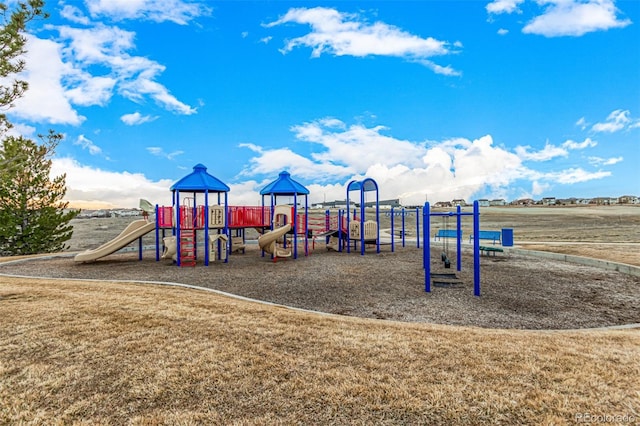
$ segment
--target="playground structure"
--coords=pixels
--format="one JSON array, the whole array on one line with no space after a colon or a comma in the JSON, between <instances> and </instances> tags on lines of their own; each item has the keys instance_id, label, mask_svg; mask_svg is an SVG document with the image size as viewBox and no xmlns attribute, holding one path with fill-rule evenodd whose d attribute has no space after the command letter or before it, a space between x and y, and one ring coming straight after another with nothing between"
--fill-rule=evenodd
<instances>
[{"instance_id":1,"label":"playground structure","mask_svg":"<svg viewBox=\"0 0 640 426\"><path fill-rule=\"evenodd\" d=\"M297 258L300 241L305 255L309 255L309 241L325 237L327 248L350 253L352 243L355 250L360 243L360 253L364 256L366 245L376 245L376 252L380 253L380 215L378 185L373 179L367 178L361 181L351 181L347 186L346 209L339 209L335 215L329 210L325 211L324 222L315 218L311 230L306 188L291 178L288 172L281 172L277 179L262 189L262 206L229 206L227 195L229 187L208 173L202 164L197 164L191 173L171 186L173 206L155 206L155 221L142 220L134 221L117 237L95 249L79 253L74 260L78 262L89 262L113 253L133 242L139 240L139 258L142 259L142 236L155 230L156 261L170 258L179 266L195 266L198 255L198 233L204 233L204 266L211 261L220 260L227 264L231 252L244 251L246 243L246 229L253 228L259 232L258 245L262 252L270 255L274 262L280 258ZM442 217L445 225L437 234L443 237L442 260L446 269L450 267L447 237L456 237L456 270L461 271L462 235L461 220L463 216L473 216L473 232L469 239L472 243L474 264L474 295L480 296L480 240L489 238L489 234L481 235L479 225L479 204L475 201L472 213L462 212L459 205L456 212L432 212L428 201L422 209L422 241L430 242L431 217ZM431 244L426 242L423 246L423 265L425 272L425 292L431 292ZM366 193L374 193L374 220L366 219ZM391 223L391 252L395 246L395 210L389 212ZM416 247L420 248L420 210L416 207ZM402 227L400 231L404 248L406 240L405 219L408 211L401 209ZM352 206L350 194L357 190L359 203ZM448 229L449 219L456 217L456 231ZM141 199L141 205L147 213L152 207ZM165 235L169 229L172 235Z\"/></svg>"},{"instance_id":2,"label":"playground structure","mask_svg":"<svg viewBox=\"0 0 640 426\"><path fill-rule=\"evenodd\" d=\"M298 237L302 235L305 256L309 254L308 209L308 197L309 192L304 186L292 179L288 172L282 171L276 180L264 187L260 192L262 199L262 206L265 207L265 197L269 196L270 226L269 231L264 232L258 239L259 246L263 252L271 255L272 259L292 257L296 259L298 255ZM291 204L278 205L278 197L285 197L293 199ZM298 213L299 202L298 197L302 195L304 199L304 213ZM291 239L286 237L291 234Z\"/></svg>"},{"instance_id":3,"label":"playground structure","mask_svg":"<svg viewBox=\"0 0 640 426\"><path fill-rule=\"evenodd\" d=\"M367 178L361 181L352 181L347 185L346 209L339 209L335 217L331 216L330 211L326 210L326 230L318 236L327 238L327 249L350 252L352 242L355 248L360 242L360 253L364 256L366 244L376 244L376 253L380 253L380 215L378 189L377 183L372 178ZM375 198L375 220L366 220L366 192L374 192ZM351 191L359 191L359 209L357 206L351 209L350 195Z\"/></svg>"},{"instance_id":4,"label":"playground structure","mask_svg":"<svg viewBox=\"0 0 640 426\"><path fill-rule=\"evenodd\" d=\"M262 206L228 206L228 186L207 172L207 167L197 163L192 172L171 186L172 206L153 206L144 199L139 202L146 218L132 223L116 238L95 249L79 253L74 260L78 262L90 262L111 254L138 240L140 260L142 256L142 237L155 229L155 242L156 260L171 259L179 266L195 266L201 243L204 249L204 265L208 266L209 262L219 260L227 264L230 252L244 251L246 244L246 230L253 228L259 232L258 244L263 253L269 254L275 262L278 258L298 258L298 249L301 242L305 257L309 254L309 242L315 243L317 237L326 235L329 248L336 235L340 245L337 250L350 252L350 241L356 246L360 242L362 255L366 244L376 244L376 252L380 252L380 236L378 194L377 184L371 179L350 182L347 188L348 207L351 191L360 191L360 208L340 210L334 215L327 211L324 218L315 217L311 222L308 207L308 190L292 178L288 172L281 172L277 179L262 189ZM375 220L365 220L365 192L375 191ZM155 210L155 219L152 223L146 219ZM286 204L282 202L282 197L287 197Z\"/></svg>"},{"instance_id":5,"label":"playground structure","mask_svg":"<svg viewBox=\"0 0 640 426\"><path fill-rule=\"evenodd\" d=\"M277 180L268 185L261 191L262 199L262 206L228 206L227 198L228 187L207 173L203 165L196 165L192 174L184 178L172 186L174 205L170 207L166 206L156 206L156 260L172 258L179 266L194 265L197 258L197 232L204 231L204 241L208 242L204 248L204 265L208 265L210 260L223 260L226 264L230 252L244 251L246 242L246 229L253 228L261 234L258 241L260 248L271 255L273 259L290 257L297 258L298 252L298 237L303 234L305 255L308 253L306 188L291 179L288 172L282 172ZM277 205L277 196L294 196L293 205ZM298 213L298 205L297 198L300 194L305 196L304 213ZM209 192L218 193L218 204L208 206ZM204 193L204 205L196 205L197 193ZM193 196L181 198L179 190L193 192ZM163 241L164 249L160 257L159 240ZM171 229L172 235L166 238L165 234L166 229ZM265 196L269 196L270 205L265 205ZM296 235L288 241L286 234Z\"/></svg>"}]
</instances>

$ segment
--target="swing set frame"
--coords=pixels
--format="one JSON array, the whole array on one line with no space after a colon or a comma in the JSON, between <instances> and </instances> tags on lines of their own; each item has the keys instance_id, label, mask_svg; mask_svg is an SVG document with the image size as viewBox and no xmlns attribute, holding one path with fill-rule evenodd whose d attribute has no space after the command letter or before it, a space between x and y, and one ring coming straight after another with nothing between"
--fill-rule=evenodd
<instances>
[{"instance_id":1,"label":"swing set frame","mask_svg":"<svg viewBox=\"0 0 640 426\"><path fill-rule=\"evenodd\" d=\"M457 253L456 260L456 265L457 271L461 271L462 233L461 225L463 216L473 216L473 256L474 260L473 264L474 276L474 296L480 296L480 260L479 237L480 226L479 221L479 202L474 200L472 212L462 212L461 207L458 205L455 212L431 212L429 202L426 202L423 207L423 238L426 243L423 246L423 267L425 270L425 292L431 292L431 265L430 222L432 216L437 217L444 217L444 220L448 227L448 218L455 216L456 218L457 239L456 248ZM445 252L443 252L443 260L444 262ZM448 242L446 246L448 250Z\"/></svg>"}]
</instances>

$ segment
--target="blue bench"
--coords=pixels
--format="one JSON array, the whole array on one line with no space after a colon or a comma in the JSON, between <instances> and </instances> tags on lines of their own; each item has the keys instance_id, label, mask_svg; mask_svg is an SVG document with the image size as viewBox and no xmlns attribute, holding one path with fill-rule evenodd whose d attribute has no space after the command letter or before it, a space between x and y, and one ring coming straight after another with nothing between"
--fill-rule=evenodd
<instances>
[{"instance_id":1,"label":"blue bench","mask_svg":"<svg viewBox=\"0 0 640 426\"><path fill-rule=\"evenodd\" d=\"M434 238L436 240L438 240L442 238L461 238L462 236L462 230L460 236L458 234L457 230L453 229L439 229Z\"/></svg>"},{"instance_id":2,"label":"blue bench","mask_svg":"<svg viewBox=\"0 0 640 426\"><path fill-rule=\"evenodd\" d=\"M501 231L490 231L480 230L479 233L479 240L492 240L495 246L496 242L501 243ZM474 236L475 235L471 234L469 239L469 243L473 241Z\"/></svg>"},{"instance_id":3,"label":"blue bench","mask_svg":"<svg viewBox=\"0 0 640 426\"><path fill-rule=\"evenodd\" d=\"M494 257L495 255L495 253L498 252L504 252L503 248L495 247L480 246L479 249L481 252L487 256L493 254Z\"/></svg>"}]
</instances>

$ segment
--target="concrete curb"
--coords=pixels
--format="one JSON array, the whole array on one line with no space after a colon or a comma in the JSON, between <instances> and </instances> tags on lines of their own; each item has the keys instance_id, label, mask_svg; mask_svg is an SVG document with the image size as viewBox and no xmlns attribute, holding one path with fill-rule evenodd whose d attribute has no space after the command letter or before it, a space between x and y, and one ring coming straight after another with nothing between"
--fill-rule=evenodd
<instances>
[{"instance_id":1,"label":"concrete curb","mask_svg":"<svg viewBox=\"0 0 640 426\"><path fill-rule=\"evenodd\" d=\"M542 251L521 249L516 247L502 247L505 251L505 253L513 253L559 261L579 264L587 266L591 266L614 271L638 277L640 277L640 267L623 263L619 263L603 260L573 255Z\"/></svg>"}]
</instances>

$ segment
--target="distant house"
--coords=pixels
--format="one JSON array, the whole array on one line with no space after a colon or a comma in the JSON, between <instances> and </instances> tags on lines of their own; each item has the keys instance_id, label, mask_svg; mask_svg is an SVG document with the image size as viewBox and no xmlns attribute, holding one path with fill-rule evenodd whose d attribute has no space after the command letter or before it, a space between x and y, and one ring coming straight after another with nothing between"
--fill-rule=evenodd
<instances>
[{"instance_id":1,"label":"distant house","mask_svg":"<svg viewBox=\"0 0 640 426\"><path fill-rule=\"evenodd\" d=\"M380 200L378 203L381 208L401 207L400 206L400 200L398 199L391 199L387 200ZM365 207L375 207L375 201L370 201L372 202L365 202Z\"/></svg>"},{"instance_id":2,"label":"distant house","mask_svg":"<svg viewBox=\"0 0 640 426\"><path fill-rule=\"evenodd\" d=\"M118 217L129 217L140 216L142 215L142 211L137 209L123 209L119 210L113 210L112 212L113 216Z\"/></svg>"},{"instance_id":3,"label":"distant house","mask_svg":"<svg viewBox=\"0 0 640 426\"><path fill-rule=\"evenodd\" d=\"M490 201L487 199L480 199L478 200L477 200L480 207L489 207L490 205Z\"/></svg>"},{"instance_id":4,"label":"distant house","mask_svg":"<svg viewBox=\"0 0 640 426\"><path fill-rule=\"evenodd\" d=\"M342 209L346 208L346 199L344 200L339 200L324 202L316 205L320 208L333 208ZM351 207L355 207L357 205L351 199L350 202Z\"/></svg>"},{"instance_id":5,"label":"distant house","mask_svg":"<svg viewBox=\"0 0 640 426\"><path fill-rule=\"evenodd\" d=\"M452 206L451 202L447 201L440 201L435 203L434 207L438 208L451 207L453 207Z\"/></svg>"},{"instance_id":6,"label":"distant house","mask_svg":"<svg viewBox=\"0 0 640 426\"><path fill-rule=\"evenodd\" d=\"M585 198L583 199L579 199L577 200L577 204L582 205L586 205L591 204L592 200L589 198Z\"/></svg>"},{"instance_id":7,"label":"distant house","mask_svg":"<svg viewBox=\"0 0 640 426\"><path fill-rule=\"evenodd\" d=\"M455 199L453 200L452 201L452 205L454 206L458 206L464 207L468 205L464 199Z\"/></svg>"},{"instance_id":8,"label":"distant house","mask_svg":"<svg viewBox=\"0 0 640 426\"><path fill-rule=\"evenodd\" d=\"M511 204L516 205L527 206L534 205L535 203L535 201L533 199L529 198L522 198L524 199L519 199L512 202Z\"/></svg>"},{"instance_id":9,"label":"distant house","mask_svg":"<svg viewBox=\"0 0 640 426\"><path fill-rule=\"evenodd\" d=\"M625 195L620 197L619 198L618 200L620 204L640 204L640 197L628 195Z\"/></svg>"},{"instance_id":10,"label":"distant house","mask_svg":"<svg viewBox=\"0 0 640 426\"><path fill-rule=\"evenodd\" d=\"M592 199L590 204L603 205L611 205L618 204L618 198L606 197L597 197Z\"/></svg>"},{"instance_id":11,"label":"distant house","mask_svg":"<svg viewBox=\"0 0 640 426\"><path fill-rule=\"evenodd\" d=\"M542 204L545 205L556 205L556 198L554 197L544 197L542 200Z\"/></svg>"},{"instance_id":12,"label":"distant house","mask_svg":"<svg viewBox=\"0 0 640 426\"><path fill-rule=\"evenodd\" d=\"M556 204L563 205L573 205L577 204L578 200L577 198L573 197L572 198L562 199L560 199L556 200Z\"/></svg>"},{"instance_id":13,"label":"distant house","mask_svg":"<svg viewBox=\"0 0 640 426\"><path fill-rule=\"evenodd\" d=\"M83 210L77 217L82 219L83 218L104 218L111 217L111 212L108 210Z\"/></svg>"},{"instance_id":14,"label":"distant house","mask_svg":"<svg viewBox=\"0 0 640 426\"><path fill-rule=\"evenodd\" d=\"M507 204L505 200L503 199L494 199L489 202L490 204L490 206L504 206Z\"/></svg>"}]
</instances>

